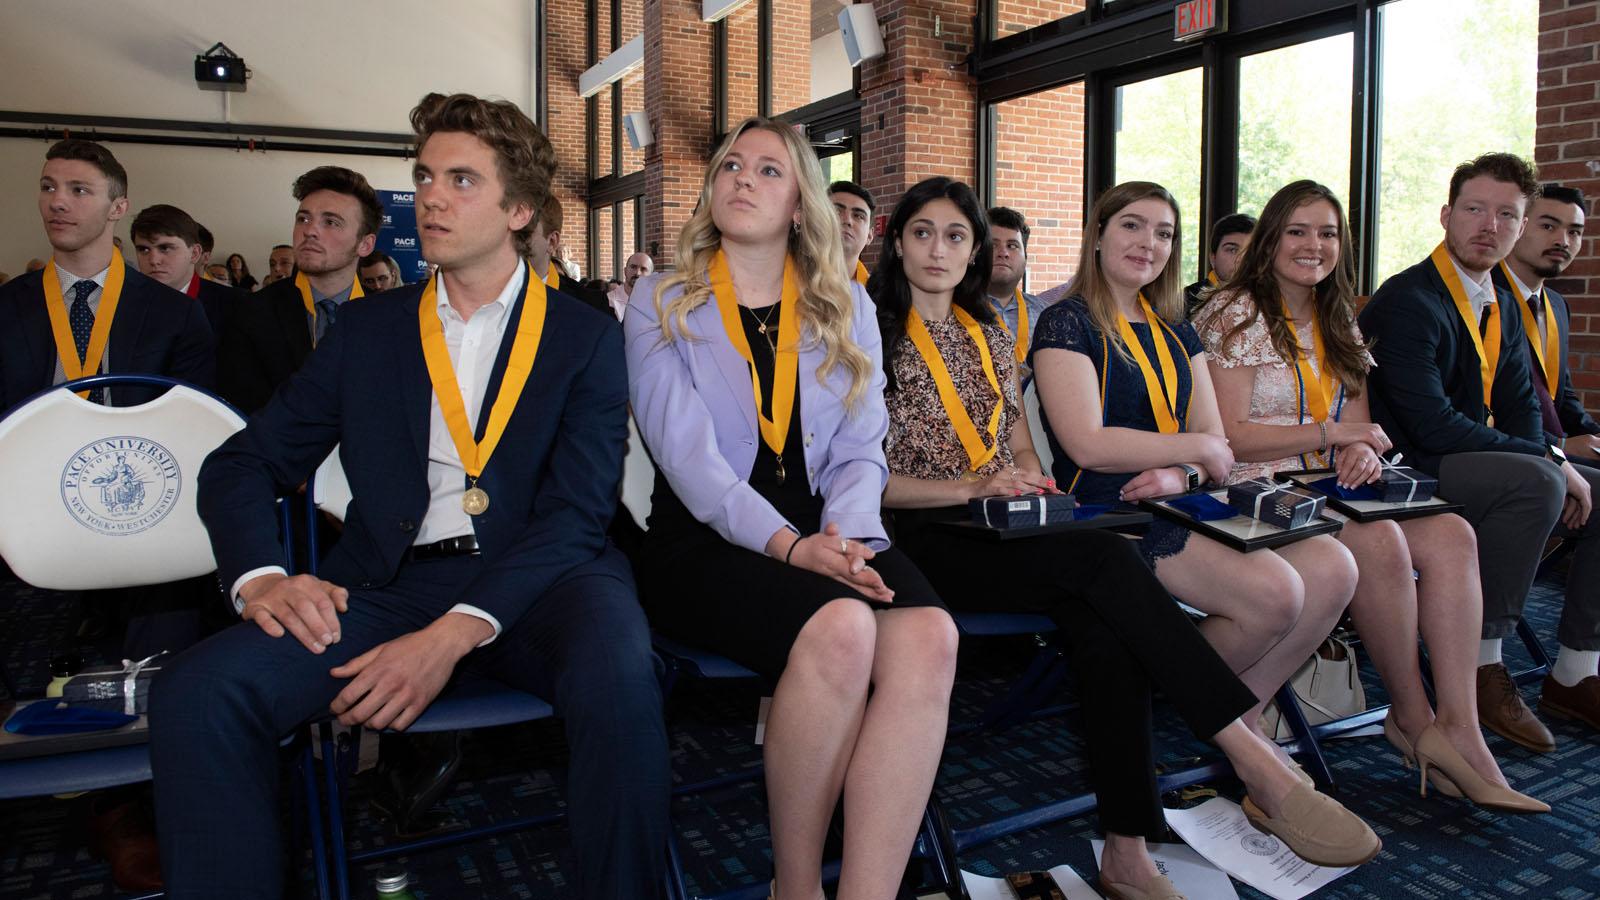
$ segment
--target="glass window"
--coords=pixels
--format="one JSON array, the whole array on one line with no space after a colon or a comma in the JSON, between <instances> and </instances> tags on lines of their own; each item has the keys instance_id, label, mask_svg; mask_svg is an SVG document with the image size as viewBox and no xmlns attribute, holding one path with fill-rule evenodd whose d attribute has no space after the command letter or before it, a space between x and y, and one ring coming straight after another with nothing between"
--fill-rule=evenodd
<instances>
[{"instance_id":1,"label":"glass window","mask_svg":"<svg viewBox=\"0 0 1600 900\"><path fill-rule=\"evenodd\" d=\"M613 210L609 205L595 209L592 221L594 228L593 242L598 251L591 267L588 277L609 278L615 271L615 246L613 236Z\"/></svg>"},{"instance_id":2,"label":"glass window","mask_svg":"<svg viewBox=\"0 0 1600 900\"><path fill-rule=\"evenodd\" d=\"M1521 0L1477 0L1471 16L1461 16L1457 0L1401 0L1379 7L1382 33L1381 140L1379 149L1377 254L1373 285L1424 258L1443 238L1437 215L1447 199L1449 178L1456 165L1487 151L1508 151L1533 159L1539 5Z\"/></svg>"},{"instance_id":3,"label":"glass window","mask_svg":"<svg viewBox=\"0 0 1600 900\"><path fill-rule=\"evenodd\" d=\"M759 0L751 0L722 20L726 31L726 68L723 74L726 103L726 127L730 128L745 118L759 113Z\"/></svg>"},{"instance_id":4,"label":"glass window","mask_svg":"<svg viewBox=\"0 0 1600 900\"><path fill-rule=\"evenodd\" d=\"M1083 83L1079 82L996 104L994 189L996 205L1012 207L1024 215L1030 224L1026 289L1039 294L1068 280L1075 270L1082 237L1084 185L1083 176L1084 96Z\"/></svg>"},{"instance_id":5,"label":"glass window","mask_svg":"<svg viewBox=\"0 0 1600 900\"><path fill-rule=\"evenodd\" d=\"M594 136L595 157L594 162L594 178L602 178L614 174L614 164L612 138L613 89L607 86L595 95L595 118L591 125L591 132Z\"/></svg>"},{"instance_id":6,"label":"glass window","mask_svg":"<svg viewBox=\"0 0 1600 900\"><path fill-rule=\"evenodd\" d=\"M616 213L621 224L621 241L614 254L618 271L598 273L596 277L619 277L628 257L639 249L635 228L636 222L635 201L630 199L618 204Z\"/></svg>"},{"instance_id":7,"label":"glass window","mask_svg":"<svg viewBox=\"0 0 1600 900\"><path fill-rule=\"evenodd\" d=\"M1279 187L1306 177L1325 184L1348 206L1352 93L1353 37L1347 33L1244 57L1239 62L1238 191L1237 211L1256 216ZM1218 211L1213 220L1228 211Z\"/></svg>"},{"instance_id":8,"label":"glass window","mask_svg":"<svg viewBox=\"0 0 1600 900\"><path fill-rule=\"evenodd\" d=\"M857 181L854 162L856 157L852 151L853 138L838 151L819 156L824 182L828 184L842 180ZM830 146L829 151L835 149Z\"/></svg>"},{"instance_id":9,"label":"glass window","mask_svg":"<svg viewBox=\"0 0 1600 900\"><path fill-rule=\"evenodd\" d=\"M645 111L645 104L642 68L627 76L622 85L622 103L619 113L625 116L632 113ZM620 135L621 147L621 168L619 174L629 174L643 169L645 153L643 148L635 149L628 140L625 132Z\"/></svg>"},{"instance_id":10,"label":"glass window","mask_svg":"<svg viewBox=\"0 0 1600 900\"><path fill-rule=\"evenodd\" d=\"M1116 128L1113 179L1118 183L1132 180L1155 181L1170 191L1179 204L1182 246L1179 250L1185 279L1197 272L1196 255L1202 163L1202 70L1198 67L1117 87L1115 102Z\"/></svg>"},{"instance_id":11,"label":"glass window","mask_svg":"<svg viewBox=\"0 0 1600 900\"><path fill-rule=\"evenodd\" d=\"M995 0L994 38L1000 38L1083 11L1086 5L1085 0Z\"/></svg>"},{"instance_id":12,"label":"glass window","mask_svg":"<svg viewBox=\"0 0 1600 900\"><path fill-rule=\"evenodd\" d=\"M838 22L838 14L844 7L840 0L811 0L809 76L810 89L808 103L854 90L854 71L849 62ZM780 1L775 4L775 11L780 11L787 5ZM776 65L774 72L787 73L786 69ZM792 75L785 74L777 79L781 82ZM778 30L779 36L785 32Z\"/></svg>"}]
</instances>

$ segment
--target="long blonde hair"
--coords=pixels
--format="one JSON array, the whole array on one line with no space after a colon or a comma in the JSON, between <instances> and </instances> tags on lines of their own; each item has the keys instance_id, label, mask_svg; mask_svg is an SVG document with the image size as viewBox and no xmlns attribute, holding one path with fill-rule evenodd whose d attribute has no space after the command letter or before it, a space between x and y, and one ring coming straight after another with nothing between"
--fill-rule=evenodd
<instances>
[{"instance_id":1,"label":"long blonde hair","mask_svg":"<svg viewBox=\"0 0 1600 900\"><path fill-rule=\"evenodd\" d=\"M1119 353L1126 353L1117 323L1118 305L1101 269L1098 249L1105 227L1112 217L1131 204L1147 198L1161 199L1173 209L1172 251L1165 266L1153 281L1141 290L1157 314L1169 324L1180 322L1184 316L1184 303L1182 295L1181 223L1178 205L1170 193L1161 185L1150 182L1133 181L1116 185L1099 197L1087 222L1080 252L1079 268L1067 287L1067 294L1082 296L1093 323ZM1158 327L1155 323L1150 323L1153 333Z\"/></svg>"},{"instance_id":2,"label":"long blonde hair","mask_svg":"<svg viewBox=\"0 0 1600 900\"><path fill-rule=\"evenodd\" d=\"M712 218L713 182L736 139L750 129L766 130L780 137L788 150L799 183L800 226L789 234L788 249L799 279L798 315L803 341L816 340L825 350L825 357L815 374L819 382L834 368L844 368L852 381L843 403L852 412L872 380L873 361L853 340L854 298L843 264L843 251L837 217L828 196L818 159L797 130L780 119L750 116L730 131L707 165L697 208L680 233L676 253L677 269L659 281L654 298L664 340L694 339L687 326L688 314L713 298L707 270L721 243L721 233ZM664 304L662 297L673 287L682 285L681 294Z\"/></svg>"}]
</instances>

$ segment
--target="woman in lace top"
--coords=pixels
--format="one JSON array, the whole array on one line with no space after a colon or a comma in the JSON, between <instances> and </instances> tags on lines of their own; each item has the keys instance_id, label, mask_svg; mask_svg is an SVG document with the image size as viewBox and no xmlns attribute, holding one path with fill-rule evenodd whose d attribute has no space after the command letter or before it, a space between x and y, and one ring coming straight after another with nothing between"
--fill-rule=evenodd
<instances>
[{"instance_id":1,"label":"woman in lace top","mask_svg":"<svg viewBox=\"0 0 1600 900\"><path fill-rule=\"evenodd\" d=\"M1195 319L1207 350L1224 427L1236 458L1231 481L1289 470L1334 468L1341 486L1354 487L1378 478L1381 454L1392 447L1382 429L1371 422L1364 382L1373 361L1354 322L1353 269L1343 208L1326 186L1300 180L1281 189L1265 206L1253 239L1233 277L1220 287ZM1392 700L1384 734L1409 762L1419 753L1449 776L1446 783L1482 805L1517 812L1545 812L1548 806L1509 789L1479 730L1475 677L1482 608L1475 535L1464 518L1447 514L1400 521L1347 522L1338 537L1357 561L1361 576L1349 610ZM1418 629L1427 642L1437 693L1437 713L1429 703L1419 671Z\"/></svg>"},{"instance_id":2,"label":"woman in lace top","mask_svg":"<svg viewBox=\"0 0 1600 900\"><path fill-rule=\"evenodd\" d=\"M967 500L984 496L1055 493L1054 483L1041 472L1026 421L1019 413L1012 340L995 322L983 286L990 267L984 214L968 185L935 177L916 185L900 201L886 231L878 268L869 283L880 317L890 422L886 444L890 476L883 503L893 510L894 540L953 607L977 611L1041 612L1056 620L1080 679L1087 750L1102 828L1108 833L1099 876L1109 896L1176 898L1176 891L1155 869L1144 842L1166 832L1153 777L1154 761L1149 716L1151 687L1159 688L1199 737L1216 739L1256 799L1280 814L1289 791L1306 792L1306 805L1356 838L1335 850L1344 861L1361 861L1377 841L1357 818L1302 786L1270 747L1240 719L1256 700L1189 620L1140 558L1134 543L1106 530L1079 530L997 543L941 524L968 518ZM1290 847L1321 859L1326 850L1295 839Z\"/></svg>"},{"instance_id":3,"label":"woman in lace top","mask_svg":"<svg viewBox=\"0 0 1600 900\"><path fill-rule=\"evenodd\" d=\"M1160 185L1133 181L1105 192L1088 221L1079 268L1067 297L1041 315L1031 352L1038 394L1051 435L1057 478L1065 489L1090 502L1129 501L1183 493L1191 479L1225 480L1234 458L1223 432L1203 351L1192 329L1182 318L1177 204ZM1313 537L1276 549L1244 554L1162 518L1150 525L1141 543L1158 579L1180 600L1208 614L1199 627L1260 701L1245 719L1253 725L1261 707L1327 636L1354 591L1357 570L1348 552L1329 536Z\"/></svg>"}]
</instances>

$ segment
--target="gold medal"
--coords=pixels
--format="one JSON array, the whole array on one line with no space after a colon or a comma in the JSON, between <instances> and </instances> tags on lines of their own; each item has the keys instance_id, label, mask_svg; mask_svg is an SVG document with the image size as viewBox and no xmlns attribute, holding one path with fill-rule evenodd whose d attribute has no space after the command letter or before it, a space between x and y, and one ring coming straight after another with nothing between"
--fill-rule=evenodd
<instances>
[{"instance_id":1,"label":"gold medal","mask_svg":"<svg viewBox=\"0 0 1600 900\"><path fill-rule=\"evenodd\" d=\"M786 471L783 463L782 456L777 456L776 460L775 475L777 484L780 485L784 484L786 477Z\"/></svg>"},{"instance_id":2,"label":"gold medal","mask_svg":"<svg viewBox=\"0 0 1600 900\"><path fill-rule=\"evenodd\" d=\"M462 508L468 515L475 516L483 514L489 508L489 498L486 492L475 486L466 490L462 496Z\"/></svg>"}]
</instances>

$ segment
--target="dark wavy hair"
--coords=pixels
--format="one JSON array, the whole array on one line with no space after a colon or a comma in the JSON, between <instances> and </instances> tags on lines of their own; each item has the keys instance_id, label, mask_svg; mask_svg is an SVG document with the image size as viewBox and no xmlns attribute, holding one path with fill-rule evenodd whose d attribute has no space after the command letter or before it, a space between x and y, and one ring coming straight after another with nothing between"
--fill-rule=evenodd
<instances>
[{"instance_id":1,"label":"dark wavy hair","mask_svg":"<svg viewBox=\"0 0 1600 900\"><path fill-rule=\"evenodd\" d=\"M929 203L939 199L948 199L959 208L971 226L976 256L954 291L953 302L980 322L994 322L995 315L985 293L992 262L988 222L984 209L968 184L943 176L923 180L911 188L901 197L887 226L879 250L878 263L867 284L867 291L875 302L882 339L883 367L888 382L886 390L896 389L892 361L895 347L906 335L906 323L912 309L911 288L896 243L912 219Z\"/></svg>"},{"instance_id":2,"label":"dark wavy hair","mask_svg":"<svg viewBox=\"0 0 1600 900\"><path fill-rule=\"evenodd\" d=\"M1233 277L1214 290L1219 297L1248 297L1254 310L1221 338L1222 347L1239 339L1257 319L1263 320L1274 350L1287 365L1294 367L1297 349L1310 352L1310 348L1301 348L1284 313L1274 263L1287 228L1295 211L1318 201L1328 201L1336 212L1339 234L1339 259L1332 272L1313 288L1313 314L1323 339L1325 358L1319 362L1337 377L1349 397L1360 397L1367 371L1364 353L1371 346L1355 338L1355 281L1354 258L1348 223L1340 200L1328 187L1311 180L1298 180L1279 189L1267 203Z\"/></svg>"},{"instance_id":3,"label":"dark wavy hair","mask_svg":"<svg viewBox=\"0 0 1600 900\"><path fill-rule=\"evenodd\" d=\"M488 100L471 95L430 93L412 111L410 117L419 153L431 135L437 132L454 132L471 134L494 151L499 177L505 189L501 207L508 210L516 203L524 203L532 214L527 225L513 234L519 255L526 257L531 250L532 236L551 189L551 182L557 163L556 154L549 140L533 121L514 104L504 100Z\"/></svg>"}]
</instances>

